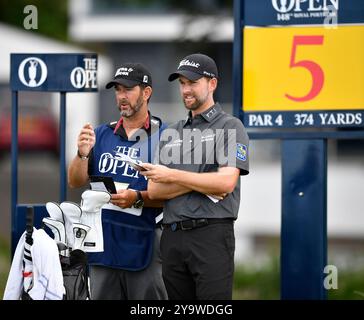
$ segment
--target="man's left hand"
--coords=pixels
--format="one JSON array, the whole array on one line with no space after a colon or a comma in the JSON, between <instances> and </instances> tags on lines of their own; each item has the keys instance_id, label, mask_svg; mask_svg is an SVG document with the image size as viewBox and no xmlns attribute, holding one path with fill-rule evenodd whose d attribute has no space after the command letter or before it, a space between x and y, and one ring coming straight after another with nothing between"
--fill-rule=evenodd
<instances>
[{"instance_id":1,"label":"man's left hand","mask_svg":"<svg viewBox=\"0 0 364 320\"><path fill-rule=\"evenodd\" d=\"M173 174L175 170L162 165L155 165L148 163L142 163L142 166L148 170L144 171L140 171L140 175L141 174L149 179L155 183L174 183Z\"/></svg>"}]
</instances>

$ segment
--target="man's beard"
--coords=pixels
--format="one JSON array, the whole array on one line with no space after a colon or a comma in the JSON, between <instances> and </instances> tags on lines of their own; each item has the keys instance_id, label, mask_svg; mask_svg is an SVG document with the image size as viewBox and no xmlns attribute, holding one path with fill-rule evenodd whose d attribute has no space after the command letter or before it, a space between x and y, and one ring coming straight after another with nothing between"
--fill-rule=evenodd
<instances>
[{"instance_id":1,"label":"man's beard","mask_svg":"<svg viewBox=\"0 0 364 320\"><path fill-rule=\"evenodd\" d=\"M136 114L141 108L143 104L143 98L142 94L140 94L137 101L134 105L132 105L126 100L121 100L118 107L120 111L120 114L122 117L129 118ZM129 106L130 107L126 110L122 110L121 108L121 104L128 104Z\"/></svg>"},{"instance_id":2,"label":"man's beard","mask_svg":"<svg viewBox=\"0 0 364 320\"><path fill-rule=\"evenodd\" d=\"M187 109L192 111L196 110L202 106L207 100L208 98L208 94L206 94L206 96L201 98L201 97L192 96L195 98L195 102L191 105L187 105L185 101L185 99L183 99L184 104Z\"/></svg>"}]
</instances>

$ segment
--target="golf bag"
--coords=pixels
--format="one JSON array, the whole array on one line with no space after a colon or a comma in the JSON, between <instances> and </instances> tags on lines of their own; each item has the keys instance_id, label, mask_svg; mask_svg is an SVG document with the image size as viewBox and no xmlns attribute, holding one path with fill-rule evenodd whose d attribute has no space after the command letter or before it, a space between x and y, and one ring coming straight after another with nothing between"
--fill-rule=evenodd
<instances>
[{"instance_id":1,"label":"golf bag","mask_svg":"<svg viewBox=\"0 0 364 320\"><path fill-rule=\"evenodd\" d=\"M75 246L73 250L64 243L58 240L66 238L61 233L65 231L62 222L46 218L43 219L43 227L48 226L53 233L54 238L50 237L43 229L37 229L33 227L33 222L34 214L33 207L29 206L26 213L26 230L19 240L18 244L15 251L4 294L3 300L85 300L90 298L88 286L87 261L87 256L85 252L79 249L82 245L89 227L78 223L73 223L74 239Z\"/></svg>"},{"instance_id":2,"label":"golf bag","mask_svg":"<svg viewBox=\"0 0 364 320\"><path fill-rule=\"evenodd\" d=\"M103 242L101 220L101 207L110 201L110 193L102 191L87 190L82 193L82 197L81 206L72 202L66 201L59 204L54 202L49 202L45 205L50 217L43 218L43 225L48 227L52 231L59 250L61 264L65 291L64 300L83 300L90 299L88 280L87 255L85 252L103 251Z\"/></svg>"},{"instance_id":3,"label":"golf bag","mask_svg":"<svg viewBox=\"0 0 364 320\"><path fill-rule=\"evenodd\" d=\"M81 250L77 249L70 252L70 257L60 256L65 290L64 300L86 300L90 298L88 283L87 257L86 253Z\"/></svg>"},{"instance_id":4,"label":"golf bag","mask_svg":"<svg viewBox=\"0 0 364 320\"><path fill-rule=\"evenodd\" d=\"M82 211L80 207L76 203L68 202L64 202L60 204L53 202L49 202L45 205L51 218L43 218L43 226L49 227L53 234L58 247L63 277L63 283L65 291L63 300L85 300L90 299L88 280L87 255L84 251L80 249L87 234L90 229L88 226L79 223Z\"/></svg>"},{"instance_id":5,"label":"golf bag","mask_svg":"<svg viewBox=\"0 0 364 320\"><path fill-rule=\"evenodd\" d=\"M39 230L33 227L33 220L34 216L33 207L29 206L26 218L26 231L19 241L12 264L4 294L8 300L33 300L85 300L90 299L88 271L88 261L86 252L98 252L103 251L103 239L101 215L101 207L110 201L111 195L106 191L86 190L82 195L81 206L75 203L66 201L59 204L54 202L47 202L45 207L50 217L44 217L42 221L42 229ZM49 234L49 230L53 233L53 238ZM49 229L47 235L45 228Z\"/></svg>"}]
</instances>

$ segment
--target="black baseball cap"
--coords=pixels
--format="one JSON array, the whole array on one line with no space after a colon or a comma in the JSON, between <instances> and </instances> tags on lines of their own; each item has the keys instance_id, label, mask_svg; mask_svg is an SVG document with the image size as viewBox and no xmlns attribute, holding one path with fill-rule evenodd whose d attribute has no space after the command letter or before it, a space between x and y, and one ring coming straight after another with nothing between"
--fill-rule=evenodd
<instances>
[{"instance_id":1,"label":"black baseball cap","mask_svg":"<svg viewBox=\"0 0 364 320\"><path fill-rule=\"evenodd\" d=\"M197 54L192 54L187 56L180 61L177 70L173 73L169 75L168 80L173 81L181 75L185 77L190 80L194 81L200 79L201 77L218 78L218 72L216 64L214 60L208 56L200 53L195 53Z\"/></svg>"},{"instance_id":2,"label":"black baseball cap","mask_svg":"<svg viewBox=\"0 0 364 320\"><path fill-rule=\"evenodd\" d=\"M140 84L152 87L152 79L151 74L148 70L143 64L139 63L124 63L116 69L115 76L114 74L114 79L106 84L106 89L113 87L118 84L122 85L125 87L130 88Z\"/></svg>"}]
</instances>

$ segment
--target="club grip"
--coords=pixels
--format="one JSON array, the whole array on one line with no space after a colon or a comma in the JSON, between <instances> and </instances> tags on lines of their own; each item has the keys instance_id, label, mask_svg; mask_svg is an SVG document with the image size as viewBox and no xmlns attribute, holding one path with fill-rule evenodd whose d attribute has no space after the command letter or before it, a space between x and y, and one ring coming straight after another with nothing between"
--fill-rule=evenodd
<instances>
[{"instance_id":1,"label":"club grip","mask_svg":"<svg viewBox=\"0 0 364 320\"><path fill-rule=\"evenodd\" d=\"M34 210L33 206L29 206L27 207L26 218L26 242L31 245L33 244L32 234L33 232L34 214Z\"/></svg>"}]
</instances>

